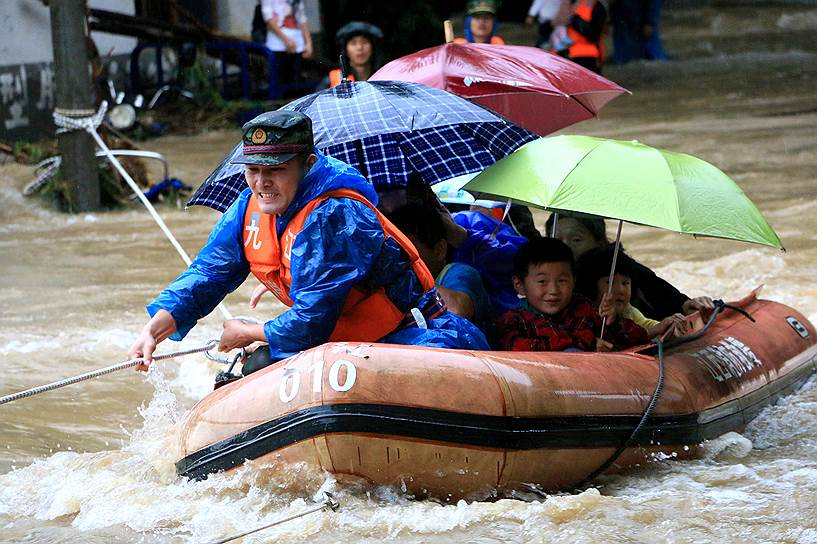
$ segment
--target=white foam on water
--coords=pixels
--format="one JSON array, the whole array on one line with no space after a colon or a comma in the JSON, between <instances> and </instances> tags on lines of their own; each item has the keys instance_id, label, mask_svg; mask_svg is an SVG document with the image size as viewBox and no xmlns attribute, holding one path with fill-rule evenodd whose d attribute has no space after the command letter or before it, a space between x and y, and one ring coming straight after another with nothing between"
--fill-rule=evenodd
<instances>
[{"instance_id":1,"label":"white foam on water","mask_svg":"<svg viewBox=\"0 0 817 544\"><path fill-rule=\"evenodd\" d=\"M128 330L117 328L110 328L108 329L102 329L90 330L83 334L81 338L77 338L79 341L76 347L84 351L93 352L101 350L111 351L112 347L124 352L131 346L138 336L138 331Z\"/></svg>"},{"instance_id":2,"label":"white foam on water","mask_svg":"<svg viewBox=\"0 0 817 544\"><path fill-rule=\"evenodd\" d=\"M130 434L126 445L120 450L91 453L59 452L0 476L0 514L12 518L46 520L70 519L71 525L81 532L119 526L154 535L180 535L195 541L213 539L214 531L235 532L287 514L297 513L308 506L307 499L289 492L294 482L306 478L315 483L314 490L318 491L326 479L325 475L309 475L295 468L283 475L270 473L262 466L250 463L227 474L218 474L198 483L176 477L174 462L179 458L178 427L183 411L164 376L155 365L148 374L148 380L156 388L150 403L139 410L145 423Z\"/></svg>"},{"instance_id":3,"label":"white foam on water","mask_svg":"<svg viewBox=\"0 0 817 544\"><path fill-rule=\"evenodd\" d=\"M729 432L719 437L703 443L703 457L710 460L731 458L729 459L739 459L744 457L751 452L753 445L751 441L744 436L736 432Z\"/></svg>"},{"instance_id":4,"label":"white foam on water","mask_svg":"<svg viewBox=\"0 0 817 544\"><path fill-rule=\"evenodd\" d=\"M13 353L20 353L25 354L32 353L44 350L53 350L61 347L61 342L53 337L44 337L34 340L11 340L0 346L0 354L5 355Z\"/></svg>"}]
</instances>

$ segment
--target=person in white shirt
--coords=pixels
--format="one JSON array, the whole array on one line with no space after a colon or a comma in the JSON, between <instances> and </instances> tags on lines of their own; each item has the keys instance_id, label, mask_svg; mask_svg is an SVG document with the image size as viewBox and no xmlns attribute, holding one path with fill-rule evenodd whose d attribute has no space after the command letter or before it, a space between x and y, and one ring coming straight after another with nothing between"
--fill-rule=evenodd
<instances>
[{"instance_id":1,"label":"person in white shirt","mask_svg":"<svg viewBox=\"0 0 817 544\"><path fill-rule=\"evenodd\" d=\"M539 26L536 47L544 48L548 48L552 32L554 28L553 21L557 14L564 0L533 0L526 19L527 24L533 24L537 21Z\"/></svg>"},{"instance_id":2,"label":"person in white shirt","mask_svg":"<svg viewBox=\"0 0 817 544\"><path fill-rule=\"evenodd\" d=\"M266 46L275 53L278 63L278 73L279 81L286 82L293 82L299 79L301 58L310 59L313 54L312 40L304 7L304 0L261 0L262 15L268 29L266 41Z\"/></svg>"}]
</instances>

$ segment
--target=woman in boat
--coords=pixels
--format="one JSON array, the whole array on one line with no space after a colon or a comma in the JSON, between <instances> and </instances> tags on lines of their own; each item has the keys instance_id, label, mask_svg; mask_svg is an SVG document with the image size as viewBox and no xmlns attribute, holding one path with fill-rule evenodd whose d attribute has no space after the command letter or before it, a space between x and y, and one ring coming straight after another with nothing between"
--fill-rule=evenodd
<instances>
[{"instance_id":1,"label":"woman in boat","mask_svg":"<svg viewBox=\"0 0 817 544\"><path fill-rule=\"evenodd\" d=\"M632 298L632 304L648 317L659 320L677 313L690 314L700 310L708 310L714 307L711 297L702 297L690 298L666 281L659 277L646 266L634 260L635 266L632 279L637 288ZM556 237L566 243L572 250L576 261L586 252L594 248L606 248L612 245L606 234L606 226L603 219L593 216L560 212L556 225ZM554 217L552 214L546 224L546 233L552 233Z\"/></svg>"}]
</instances>

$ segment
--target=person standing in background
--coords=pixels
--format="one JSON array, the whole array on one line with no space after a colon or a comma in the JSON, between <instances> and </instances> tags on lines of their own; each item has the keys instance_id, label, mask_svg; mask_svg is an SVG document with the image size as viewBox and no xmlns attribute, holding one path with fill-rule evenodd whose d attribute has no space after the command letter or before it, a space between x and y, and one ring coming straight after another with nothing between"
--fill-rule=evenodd
<instances>
[{"instance_id":1,"label":"person standing in background","mask_svg":"<svg viewBox=\"0 0 817 544\"><path fill-rule=\"evenodd\" d=\"M660 17L663 0L646 0L645 18L642 33L644 37L644 47L645 59L650 60L665 61L669 59L663 47L660 32Z\"/></svg>"},{"instance_id":2,"label":"person standing in background","mask_svg":"<svg viewBox=\"0 0 817 544\"><path fill-rule=\"evenodd\" d=\"M526 20L526 24L533 24L538 21L538 37L535 46L541 48L546 48L550 40L551 34L554 29L553 20L558 13L563 0L534 0L531 5Z\"/></svg>"},{"instance_id":3,"label":"person standing in background","mask_svg":"<svg viewBox=\"0 0 817 544\"><path fill-rule=\"evenodd\" d=\"M608 14L607 3L603 0L575 0L562 5L554 20L556 27L564 25L566 30L566 39L559 41L564 45L555 47L553 52L565 57L578 64L596 73L601 73L601 66L604 59L603 34Z\"/></svg>"},{"instance_id":4,"label":"person standing in background","mask_svg":"<svg viewBox=\"0 0 817 544\"><path fill-rule=\"evenodd\" d=\"M341 51L348 60L350 72L346 77L351 81L366 81L380 66L380 61L376 52L376 45L383 37L383 32L376 26L366 22L353 21L340 28L336 34L336 39ZM328 86L333 87L339 85L342 79L342 70L338 68L330 71L328 78Z\"/></svg>"},{"instance_id":5,"label":"person standing in background","mask_svg":"<svg viewBox=\"0 0 817 544\"><path fill-rule=\"evenodd\" d=\"M611 7L611 16L613 28L613 63L618 64L624 64L634 60L644 59L644 45L642 31L644 23L644 10L643 0L615 0Z\"/></svg>"},{"instance_id":6,"label":"person standing in background","mask_svg":"<svg viewBox=\"0 0 817 544\"><path fill-rule=\"evenodd\" d=\"M278 79L282 82L291 82L298 81L300 77L301 58L310 59L313 54L313 46L307 18L305 12L303 0L261 0L262 15L268 30L266 40L266 46L275 53L278 66Z\"/></svg>"},{"instance_id":7,"label":"person standing in background","mask_svg":"<svg viewBox=\"0 0 817 544\"><path fill-rule=\"evenodd\" d=\"M660 14L663 0L615 0L611 8L611 16L613 27L613 63L622 64L635 60L655 60L664 61L669 59L664 50L660 34Z\"/></svg>"},{"instance_id":8,"label":"person standing in background","mask_svg":"<svg viewBox=\"0 0 817 544\"><path fill-rule=\"evenodd\" d=\"M505 43L503 39L495 34L498 25L497 18L498 6L496 1L492 0L472 0L468 2L466 9L465 28L465 38L455 38L454 43L477 43L497 45L504 45Z\"/></svg>"}]
</instances>

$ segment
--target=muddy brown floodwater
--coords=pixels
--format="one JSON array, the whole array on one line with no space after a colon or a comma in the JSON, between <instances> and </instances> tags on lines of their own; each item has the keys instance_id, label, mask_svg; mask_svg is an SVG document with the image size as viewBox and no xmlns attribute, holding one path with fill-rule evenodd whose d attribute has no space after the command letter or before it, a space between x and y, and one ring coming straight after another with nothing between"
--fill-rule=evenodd
<instances>
[{"instance_id":1,"label":"muddy brown floodwater","mask_svg":"<svg viewBox=\"0 0 817 544\"><path fill-rule=\"evenodd\" d=\"M805 7L727 7L667 12L665 38L674 62L610 67L606 74L634 91L605 108L601 119L571 127L567 132L631 139L698 155L727 171L759 206L786 244L787 253L723 241L690 238L627 224L623 236L629 251L688 293L735 298L764 283L763 296L792 305L817 321L817 39L817 9ZM261 524L303 508L312 499L287 492L288 483L304 476L296 466L281 481L271 481L260 467L250 466L194 484L174 477L175 427L182 412L209 391L216 368L197 355L162 364L147 377L126 371L0 407L0 542L200 542ZM602 487L579 494L443 505L404 497L398 489L338 490L341 511L318 514L272 529L244 542L453 542L768 542L817 543L817 388L813 383L759 416L742 435L732 433L704 445L705 457L689 462L657 461L636 472L601 479ZM181 262L142 209L71 217L48 211L19 195L30 178L29 168L10 164L0 168L0 302L1 395L120 361L146 318L143 306L182 269ZM198 136L168 136L146 145L168 155L173 176L198 184L237 140L237 131L221 131ZM183 245L193 253L201 247L218 214L205 209L183 211L165 208L161 211ZM268 300L252 313L245 306L253 285L248 282L225 301L233 313L269 316L281 309ZM191 346L218 335L221 323L216 315L203 320L184 343Z\"/></svg>"}]
</instances>

